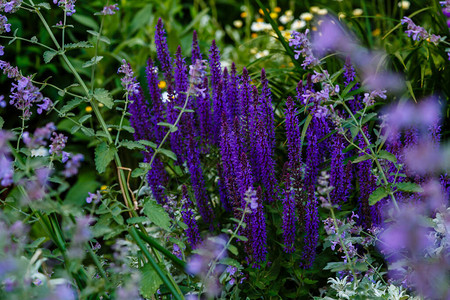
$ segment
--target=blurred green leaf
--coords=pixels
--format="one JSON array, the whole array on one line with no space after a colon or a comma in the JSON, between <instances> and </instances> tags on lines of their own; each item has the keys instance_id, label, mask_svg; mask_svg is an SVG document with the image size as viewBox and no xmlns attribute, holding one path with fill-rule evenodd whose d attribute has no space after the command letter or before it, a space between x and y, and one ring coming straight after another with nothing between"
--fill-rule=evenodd
<instances>
[{"instance_id":1,"label":"blurred green leaf","mask_svg":"<svg viewBox=\"0 0 450 300\"><path fill-rule=\"evenodd\" d=\"M143 210L144 213L149 219L152 222L156 225L165 230L168 231L170 230L170 220L171 220L169 216L162 206L155 202L151 200L147 200L144 205Z\"/></svg>"},{"instance_id":2,"label":"blurred green leaf","mask_svg":"<svg viewBox=\"0 0 450 300\"><path fill-rule=\"evenodd\" d=\"M95 162L96 168L99 173L103 173L106 169L106 168L113 159L116 152L116 149L107 145L106 142L103 142L98 145L97 146L95 150Z\"/></svg>"}]
</instances>

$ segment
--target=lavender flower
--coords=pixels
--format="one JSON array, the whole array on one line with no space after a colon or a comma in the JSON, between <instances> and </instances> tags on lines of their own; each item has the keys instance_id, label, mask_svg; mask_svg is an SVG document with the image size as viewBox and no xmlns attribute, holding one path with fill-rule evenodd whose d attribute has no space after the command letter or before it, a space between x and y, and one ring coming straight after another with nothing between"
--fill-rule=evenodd
<instances>
[{"instance_id":1,"label":"lavender flower","mask_svg":"<svg viewBox=\"0 0 450 300\"><path fill-rule=\"evenodd\" d=\"M65 165L65 169L62 172L63 175L67 178L71 177L77 174L78 174L78 170L81 165L81 163L84 159L84 156L81 154L77 154L75 155L74 155L67 161Z\"/></svg>"},{"instance_id":2,"label":"lavender flower","mask_svg":"<svg viewBox=\"0 0 450 300\"><path fill-rule=\"evenodd\" d=\"M330 185L334 187L330 194L333 205L347 200L346 197L348 194L348 187L345 181L346 177L345 174L344 155L343 151L345 148L343 141L343 137L339 135L332 136L333 146L331 151L330 174Z\"/></svg>"},{"instance_id":3,"label":"lavender flower","mask_svg":"<svg viewBox=\"0 0 450 300\"><path fill-rule=\"evenodd\" d=\"M62 7L68 17L72 15L76 12L75 8L75 4L76 0L53 0L53 3L59 5L57 6Z\"/></svg>"},{"instance_id":4,"label":"lavender flower","mask_svg":"<svg viewBox=\"0 0 450 300\"><path fill-rule=\"evenodd\" d=\"M50 99L44 98L42 94L37 87L33 85L29 77L22 77L17 80L17 83L13 83L12 86L10 98L10 104L15 106L17 109L22 110L22 116L25 120L29 119L32 114L30 110L33 104L43 101L44 103L38 105L38 113L40 114L44 110L48 110L52 103Z\"/></svg>"},{"instance_id":5,"label":"lavender flower","mask_svg":"<svg viewBox=\"0 0 450 300\"><path fill-rule=\"evenodd\" d=\"M0 0L0 11L3 11L7 13L13 13L17 11L21 5L23 1L24 0L9 0L11 1L6 0L2 0L1 2Z\"/></svg>"},{"instance_id":6,"label":"lavender flower","mask_svg":"<svg viewBox=\"0 0 450 300\"><path fill-rule=\"evenodd\" d=\"M11 28L11 24L7 23L8 21L7 17L0 14L0 34L3 34L5 32L9 32L11 31L10 26Z\"/></svg>"},{"instance_id":7,"label":"lavender flower","mask_svg":"<svg viewBox=\"0 0 450 300\"><path fill-rule=\"evenodd\" d=\"M1 186L10 186L13 182L13 178L14 172L12 162L10 155L11 150L8 145L8 141L13 137L11 133L6 131L0 130L0 177L1 183L0 181Z\"/></svg>"},{"instance_id":8,"label":"lavender flower","mask_svg":"<svg viewBox=\"0 0 450 300\"><path fill-rule=\"evenodd\" d=\"M189 198L188 192L186 187L184 184L182 187L182 197L183 195L182 204L182 209L181 213L183 218L184 223L187 225L186 233L188 241L192 248L195 249L201 242L200 236L197 223L193 212L191 208L192 208L193 204Z\"/></svg>"},{"instance_id":9,"label":"lavender flower","mask_svg":"<svg viewBox=\"0 0 450 300\"><path fill-rule=\"evenodd\" d=\"M161 68L165 75L166 81L169 87L172 85L173 71L172 65L172 61L168 47L165 35L165 31L163 27L163 23L161 18L159 18L156 26L155 39L157 54L158 59L161 64Z\"/></svg>"},{"instance_id":10,"label":"lavender flower","mask_svg":"<svg viewBox=\"0 0 450 300\"><path fill-rule=\"evenodd\" d=\"M193 65L198 60L202 60L202 56L198 42L198 38L196 30L193 31L192 49L191 61Z\"/></svg>"},{"instance_id":11,"label":"lavender flower","mask_svg":"<svg viewBox=\"0 0 450 300\"><path fill-rule=\"evenodd\" d=\"M113 5L104 6L102 12L101 10L100 15L113 15L117 12L115 11L119 11L119 9L118 4L111 4Z\"/></svg>"},{"instance_id":12,"label":"lavender flower","mask_svg":"<svg viewBox=\"0 0 450 300\"><path fill-rule=\"evenodd\" d=\"M62 134L58 134L55 132L53 132L53 137L49 138L52 143L50 146L50 148L49 153L57 155L61 153L62 149L64 149L66 145L67 141L68 138Z\"/></svg>"},{"instance_id":13,"label":"lavender flower","mask_svg":"<svg viewBox=\"0 0 450 300\"><path fill-rule=\"evenodd\" d=\"M4 54L4 46L0 45L0 56L3 56Z\"/></svg>"},{"instance_id":14,"label":"lavender flower","mask_svg":"<svg viewBox=\"0 0 450 300\"><path fill-rule=\"evenodd\" d=\"M125 77L121 78L121 83L125 91L129 94L138 93L140 85L139 84L136 80L134 76L134 73L129 63L127 63L125 59L124 60L123 58L121 67L119 68L117 72L118 74L123 73Z\"/></svg>"},{"instance_id":15,"label":"lavender flower","mask_svg":"<svg viewBox=\"0 0 450 300\"><path fill-rule=\"evenodd\" d=\"M291 38L289 41L289 45L294 47L295 59L298 59L301 54L304 58L304 62L301 65L305 68L311 68L319 64L319 60L315 57L312 50L312 46L307 36L309 32L308 28L305 33L301 33L294 31L291 34Z\"/></svg>"},{"instance_id":16,"label":"lavender flower","mask_svg":"<svg viewBox=\"0 0 450 300\"><path fill-rule=\"evenodd\" d=\"M401 19L401 24L407 24L407 28L409 28L404 32L415 41L426 40L428 40L436 45L438 44L441 38L440 36L432 34L430 34L422 27L415 24L411 19L407 17L403 17L402 21Z\"/></svg>"},{"instance_id":17,"label":"lavender flower","mask_svg":"<svg viewBox=\"0 0 450 300\"><path fill-rule=\"evenodd\" d=\"M13 67L10 63L6 62L7 61L0 60L0 68L3 72L3 74L7 75L8 78L12 78L16 80L19 80L22 76L19 71L17 67ZM0 28L1 30L1 26Z\"/></svg>"},{"instance_id":18,"label":"lavender flower","mask_svg":"<svg viewBox=\"0 0 450 300\"><path fill-rule=\"evenodd\" d=\"M94 193L88 192L89 196L86 198L86 202L89 204L93 202L96 203L98 203L102 198L102 196L100 190L97 190L96 193Z\"/></svg>"},{"instance_id":19,"label":"lavender flower","mask_svg":"<svg viewBox=\"0 0 450 300\"><path fill-rule=\"evenodd\" d=\"M386 91L387 90L374 90L369 93L365 93L364 95L363 102L364 103L368 106L370 106L374 105L375 101L375 97L376 98L386 99L388 97L385 95Z\"/></svg>"},{"instance_id":20,"label":"lavender flower","mask_svg":"<svg viewBox=\"0 0 450 300\"><path fill-rule=\"evenodd\" d=\"M189 71L191 88L195 89L193 94L197 95L197 97L200 97L205 98L206 87L203 85L202 87L206 73L205 68L206 70L206 61L204 60L197 60L194 65L191 65Z\"/></svg>"},{"instance_id":21,"label":"lavender flower","mask_svg":"<svg viewBox=\"0 0 450 300\"><path fill-rule=\"evenodd\" d=\"M250 225L249 223L250 230L249 230L251 239L252 255L254 267L259 267L260 264L266 261L267 251L267 246L266 248L267 240L266 224L265 222L264 209L262 201L262 194L261 189L259 186L257 193L247 192L247 198L250 194L250 207L252 211ZM253 187L248 190L252 191Z\"/></svg>"}]
</instances>

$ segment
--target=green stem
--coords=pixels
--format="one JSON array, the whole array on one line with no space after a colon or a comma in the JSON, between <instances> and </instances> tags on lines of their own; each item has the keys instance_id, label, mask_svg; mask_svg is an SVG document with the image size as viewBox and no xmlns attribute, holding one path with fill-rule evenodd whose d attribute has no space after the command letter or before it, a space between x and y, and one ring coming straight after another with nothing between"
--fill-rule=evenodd
<instances>
[{"instance_id":1,"label":"green stem","mask_svg":"<svg viewBox=\"0 0 450 300\"><path fill-rule=\"evenodd\" d=\"M99 30L98 35L96 38L95 53L94 57L97 57L98 53L99 42L103 27L104 19L105 16L103 15L101 19L101 22ZM91 91L92 93L94 89L95 79L94 81L95 77L96 64L95 63L92 67L91 78Z\"/></svg>"},{"instance_id":2,"label":"green stem","mask_svg":"<svg viewBox=\"0 0 450 300\"><path fill-rule=\"evenodd\" d=\"M140 238L136 228L132 227L131 227L129 231L134 240L145 256L150 264L163 282L171 292L175 299L177 299L181 300L184 298L180 290L177 291L175 286L169 281L163 272L159 267L153 258L145 245Z\"/></svg>"},{"instance_id":3,"label":"green stem","mask_svg":"<svg viewBox=\"0 0 450 300\"><path fill-rule=\"evenodd\" d=\"M116 147L118 145L120 133L122 129L123 121L126 114L129 101L129 96L127 91L126 96L126 100L124 110L123 110L119 125L118 131L116 136L115 143Z\"/></svg>"},{"instance_id":4,"label":"green stem","mask_svg":"<svg viewBox=\"0 0 450 300\"><path fill-rule=\"evenodd\" d=\"M0 38L2 38L14 40L22 40L28 42L32 44L36 44L51 51L56 51L56 50L44 44L37 42L32 41L29 39L24 38L15 36L8 36L0 35Z\"/></svg>"}]
</instances>

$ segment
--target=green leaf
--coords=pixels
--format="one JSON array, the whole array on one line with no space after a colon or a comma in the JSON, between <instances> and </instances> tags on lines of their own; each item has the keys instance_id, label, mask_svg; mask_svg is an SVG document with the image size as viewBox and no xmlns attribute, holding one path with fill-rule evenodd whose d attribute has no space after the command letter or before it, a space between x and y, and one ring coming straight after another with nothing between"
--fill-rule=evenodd
<instances>
[{"instance_id":1,"label":"green leaf","mask_svg":"<svg viewBox=\"0 0 450 300\"><path fill-rule=\"evenodd\" d=\"M98 88L94 90L94 92L93 97L98 101L103 104L110 109L113 107L113 100L108 90L102 88Z\"/></svg>"},{"instance_id":2,"label":"green leaf","mask_svg":"<svg viewBox=\"0 0 450 300\"><path fill-rule=\"evenodd\" d=\"M60 109L60 113L64 115L65 114L79 105L84 101L78 98L74 98L76 99L71 100L65 105Z\"/></svg>"},{"instance_id":3,"label":"green leaf","mask_svg":"<svg viewBox=\"0 0 450 300\"><path fill-rule=\"evenodd\" d=\"M91 114L87 114L85 115L79 119L79 123L83 124L81 123L83 123L91 117L93 116Z\"/></svg>"},{"instance_id":4,"label":"green leaf","mask_svg":"<svg viewBox=\"0 0 450 300\"><path fill-rule=\"evenodd\" d=\"M157 273L151 265L152 264L146 263L140 270L142 277L140 282L140 286L139 290L143 297L147 299L151 299L154 298L154 295L159 288L162 283L163 283L161 279L158 275Z\"/></svg>"},{"instance_id":5,"label":"green leaf","mask_svg":"<svg viewBox=\"0 0 450 300\"><path fill-rule=\"evenodd\" d=\"M150 141L144 140L140 140L139 143L145 146L152 147L150 148L156 149L158 146L154 143Z\"/></svg>"},{"instance_id":6,"label":"green leaf","mask_svg":"<svg viewBox=\"0 0 450 300\"><path fill-rule=\"evenodd\" d=\"M4 120L0 115L0 129L2 129L4 124Z\"/></svg>"},{"instance_id":7,"label":"green leaf","mask_svg":"<svg viewBox=\"0 0 450 300\"><path fill-rule=\"evenodd\" d=\"M134 149L145 150L145 146L143 146L140 142L125 140L119 143L121 144L118 144L122 147L126 147L127 149L134 150Z\"/></svg>"},{"instance_id":8,"label":"green leaf","mask_svg":"<svg viewBox=\"0 0 450 300\"><path fill-rule=\"evenodd\" d=\"M78 14L74 14L70 17L72 18L76 21L83 25L87 27L89 27L95 30L98 30L98 26L97 22L93 20L93 19L82 14L76 13Z\"/></svg>"},{"instance_id":9,"label":"green leaf","mask_svg":"<svg viewBox=\"0 0 450 300\"><path fill-rule=\"evenodd\" d=\"M374 205L379 201L384 198L388 196L389 194L385 187L378 187L369 197L369 205L373 206Z\"/></svg>"},{"instance_id":10,"label":"green leaf","mask_svg":"<svg viewBox=\"0 0 450 300\"><path fill-rule=\"evenodd\" d=\"M99 173L101 173L105 172L106 168L113 159L116 152L116 149L112 147L111 148L105 143L107 142L103 142L98 145L97 146L95 150L95 162L96 168Z\"/></svg>"},{"instance_id":11,"label":"green leaf","mask_svg":"<svg viewBox=\"0 0 450 300\"><path fill-rule=\"evenodd\" d=\"M178 130L178 127L176 126L172 126L174 125L166 122L160 122L156 124L159 126L161 126L168 127L172 133L173 132L174 132Z\"/></svg>"},{"instance_id":12,"label":"green leaf","mask_svg":"<svg viewBox=\"0 0 450 300\"><path fill-rule=\"evenodd\" d=\"M94 65L98 64L103 58L103 56L94 56L92 59L86 62L82 65L82 68L86 68L91 66Z\"/></svg>"},{"instance_id":13,"label":"green leaf","mask_svg":"<svg viewBox=\"0 0 450 300\"><path fill-rule=\"evenodd\" d=\"M175 153L169 150L160 148L158 151L160 153L170 158L175 161L177 160L177 157Z\"/></svg>"},{"instance_id":14,"label":"green leaf","mask_svg":"<svg viewBox=\"0 0 450 300\"><path fill-rule=\"evenodd\" d=\"M238 255L238 250L236 246L230 244L228 247L228 250L233 254L236 256Z\"/></svg>"},{"instance_id":15,"label":"green leaf","mask_svg":"<svg viewBox=\"0 0 450 300\"><path fill-rule=\"evenodd\" d=\"M87 202L85 200L88 195L88 192L92 192L96 190L100 185L96 180L95 182L96 175L94 171L95 170L87 169L77 175L77 181L72 185L67 194L64 198L64 204L72 204L78 206L80 206Z\"/></svg>"},{"instance_id":16,"label":"green leaf","mask_svg":"<svg viewBox=\"0 0 450 300\"><path fill-rule=\"evenodd\" d=\"M133 170L131 174L131 177L136 178L136 177L140 177L146 175L148 172L148 170L140 168L137 168Z\"/></svg>"},{"instance_id":17,"label":"green leaf","mask_svg":"<svg viewBox=\"0 0 450 300\"><path fill-rule=\"evenodd\" d=\"M364 161L365 161L371 158L368 154L366 154L361 156L360 156L356 158L356 159L351 162L353 163L358 163Z\"/></svg>"},{"instance_id":18,"label":"green leaf","mask_svg":"<svg viewBox=\"0 0 450 300\"><path fill-rule=\"evenodd\" d=\"M44 61L47 65L58 53L57 51L49 50L50 51L45 51L43 54Z\"/></svg>"},{"instance_id":19,"label":"green leaf","mask_svg":"<svg viewBox=\"0 0 450 300\"><path fill-rule=\"evenodd\" d=\"M423 190L420 185L417 184L412 182L401 182L394 185L396 186L398 190L411 193L418 193L423 192Z\"/></svg>"},{"instance_id":20,"label":"green leaf","mask_svg":"<svg viewBox=\"0 0 450 300\"><path fill-rule=\"evenodd\" d=\"M64 45L64 48L67 50L75 49L80 48L91 48L94 46L88 41L79 41L81 42L73 43L69 43Z\"/></svg>"},{"instance_id":21,"label":"green leaf","mask_svg":"<svg viewBox=\"0 0 450 300\"><path fill-rule=\"evenodd\" d=\"M305 123L302 130L301 137L301 145L303 145L303 142L306 135L307 130L312 119L312 116L310 115L308 115L306 119Z\"/></svg>"},{"instance_id":22,"label":"green leaf","mask_svg":"<svg viewBox=\"0 0 450 300\"><path fill-rule=\"evenodd\" d=\"M394 154L391 153L384 150L381 150L378 155L380 158L388 160L394 163L398 162L397 161L397 159Z\"/></svg>"},{"instance_id":23,"label":"green leaf","mask_svg":"<svg viewBox=\"0 0 450 300\"><path fill-rule=\"evenodd\" d=\"M86 136L91 137L95 136L95 132L92 128L82 127L80 128L81 130Z\"/></svg>"},{"instance_id":24,"label":"green leaf","mask_svg":"<svg viewBox=\"0 0 450 300\"><path fill-rule=\"evenodd\" d=\"M127 219L127 223L130 224L134 224L141 223L149 220L148 219L147 217L142 217L143 216L139 217L132 217Z\"/></svg>"},{"instance_id":25,"label":"green leaf","mask_svg":"<svg viewBox=\"0 0 450 300\"><path fill-rule=\"evenodd\" d=\"M143 211L144 213L149 219L152 222L156 225L168 231L170 230L170 220L171 220L169 216L162 206L155 202L151 200L147 200L145 204L144 203Z\"/></svg>"},{"instance_id":26,"label":"green leaf","mask_svg":"<svg viewBox=\"0 0 450 300\"><path fill-rule=\"evenodd\" d=\"M241 268L242 266L239 262L234 259L230 258L226 257L228 258L224 258L219 261L220 264L222 264L235 267L237 268Z\"/></svg>"},{"instance_id":27,"label":"green leaf","mask_svg":"<svg viewBox=\"0 0 450 300\"><path fill-rule=\"evenodd\" d=\"M48 3L45 2L39 3L34 6L41 7L42 7L48 10L52 9L51 8L51 7Z\"/></svg>"}]
</instances>

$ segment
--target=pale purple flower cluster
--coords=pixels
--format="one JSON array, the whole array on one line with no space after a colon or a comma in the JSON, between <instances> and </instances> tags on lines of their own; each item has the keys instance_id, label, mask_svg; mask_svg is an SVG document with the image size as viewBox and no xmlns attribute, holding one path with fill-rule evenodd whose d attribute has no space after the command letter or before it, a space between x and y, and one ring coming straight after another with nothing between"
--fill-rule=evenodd
<instances>
[{"instance_id":1,"label":"pale purple flower cluster","mask_svg":"<svg viewBox=\"0 0 450 300\"><path fill-rule=\"evenodd\" d=\"M52 136L50 139L51 143L49 153L57 155L61 153L61 151L65 148L67 141L68 137L63 134L62 133L58 134L55 132L53 132Z\"/></svg>"},{"instance_id":2,"label":"pale purple flower cluster","mask_svg":"<svg viewBox=\"0 0 450 300\"><path fill-rule=\"evenodd\" d=\"M0 14L0 34L3 34L5 32L10 32L11 30L11 24L7 23L8 21L7 17L3 15Z\"/></svg>"},{"instance_id":3,"label":"pale purple flower cluster","mask_svg":"<svg viewBox=\"0 0 450 300\"><path fill-rule=\"evenodd\" d=\"M440 41L441 37L437 35L431 34L430 34L422 27L415 24L411 19L407 17L403 17L402 21L401 19L401 24L407 24L407 30L404 32L409 36L407 37L412 37L413 41L428 40L437 45Z\"/></svg>"},{"instance_id":4,"label":"pale purple flower cluster","mask_svg":"<svg viewBox=\"0 0 450 300\"><path fill-rule=\"evenodd\" d=\"M35 86L34 86L29 77L22 77L17 80L17 83L13 83L12 86L10 98L10 104L15 106L17 109L22 110L22 117L26 120L30 118L32 114L30 110L32 106L36 103L38 107L38 114L41 114L44 110L47 111L51 108L52 102L49 98L43 96L39 89Z\"/></svg>"},{"instance_id":5,"label":"pale purple flower cluster","mask_svg":"<svg viewBox=\"0 0 450 300\"><path fill-rule=\"evenodd\" d=\"M12 13L16 12L19 8L23 1L24 0L9 0L11 1L5 0L1 0L0 3L0 11L7 13Z\"/></svg>"},{"instance_id":6,"label":"pale purple flower cluster","mask_svg":"<svg viewBox=\"0 0 450 300\"><path fill-rule=\"evenodd\" d=\"M89 196L86 198L86 202L89 204L93 202L96 204L102 199L102 196L100 190L97 190L96 193L94 193L88 192Z\"/></svg>"},{"instance_id":7,"label":"pale purple flower cluster","mask_svg":"<svg viewBox=\"0 0 450 300\"><path fill-rule=\"evenodd\" d=\"M375 90L368 93L366 93L364 94L363 103L367 105L367 106L371 106L375 104L375 99L378 98L385 99L387 98L386 94L386 90Z\"/></svg>"},{"instance_id":8,"label":"pale purple flower cluster","mask_svg":"<svg viewBox=\"0 0 450 300\"><path fill-rule=\"evenodd\" d=\"M76 12L75 5L76 0L53 0L53 3L59 5L57 6L62 7L68 17L72 15Z\"/></svg>"},{"instance_id":9,"label":"pale purple flower cluster","mask_svg":"<svg viewBox=\"0 0 450 300\"><path fill-rule=\"evenodd\" d=\"M8 141L13 137L11 133L6 131L0 130L0 181L1 179L0 186L10 186L13 182L13 178L14 172L10 153L12 153L8 145Z\"/></svg>"},{"instance_id":10,"label":"pale purple flower cluster","mask_svg":"<svg viewBox=\"0 0 450 300\"><path fill-rule=\"evenodd\" d=\"M7 75L7 77L12 79L19 80L22 76L19 71L18 68L19 67L14 67L9 63L5 61L1 60L0 61L0 68L3 72L3 74Z\"/></svg>"},{"instance_id":11,"label":"pale purple flower cluster","mask_svg":"<svg viewBox=\"0 0 450 300\"><path fill-rule=\"evenodd\" d=\"M63 175L67 178L71 177L77 174L83 160L84 160L84 156L81 154L76 154L72 156L71 156L69 160L67 160L65 164L65 168L62 172Z\"/></svg>"},{"instance_id":12,"label":"pale purple flower cluster","mask_svg":"<svg viewBox=\"0 0 450 300\"><path fill-rule=\"evenodd\" d=\"M289 41L289 45L294 47L295 59L298 59L301 54L304 58L304 62L302 64L303 67L307 67L311 68L319 64L319 60L315 57L313 53L312 46L307 36L309 32L308 28L305 33L301 33L294 31L291 34L292 37Z\"/></svg>"},{"instance_id":13,"label":"pale purple flower cluster","mask_svg":"<svg viewBox=\"0 0 450 300\"><path fill-rule=\"evenodd\" d=\"M135 80L134 73L129 63L127 63L125 59L124 60L123 58L121 67L119 68L117 73L123 73L124 75L125 76L121 78L121 81L122 85L126 92L130 94L135 93L139 93L140 84Z\"/></svg>"},{"instance_id":14,"label":"pale purple flower cluster","mask_svg":"<svg viewBox=\"0 0 450 300\"><path fill-rule=\"evenodd\" d=\"M119 11L119 9L118 4L111 4L113 5L104 6L102 12L101 10L100 15L113 15L117 12L115 11Z\"/></svg>"},{"instance_id":15,"label":"pale purple flower cluster","mask_svg":"<svg viewBox=\"0 0 450 300\"><path fill-rule=\"evenodd\" d=\"M199 60L199 59L195 61L194 65L190 65L189 67L190 83L195 90L194 94L201 97L205 97L205 94L206 88L202 87L203 82L207 72L206 71L206 61L204 60Z\"/></svg>"}]
</instances>

